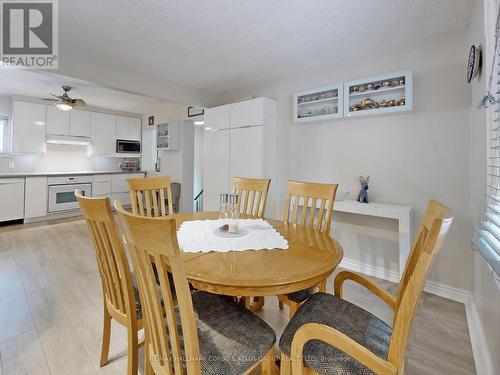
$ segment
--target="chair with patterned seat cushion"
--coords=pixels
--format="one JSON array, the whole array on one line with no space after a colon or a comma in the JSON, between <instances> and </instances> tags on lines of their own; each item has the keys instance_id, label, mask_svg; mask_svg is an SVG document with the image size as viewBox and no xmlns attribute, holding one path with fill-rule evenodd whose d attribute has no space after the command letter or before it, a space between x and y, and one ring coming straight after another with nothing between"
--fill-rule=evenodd
<instances>
[{"instance_id":1,"label":"chair with patterned seat cushion","mask_svg":"<svg viewBox=\"0 0 500 375\"><path fill-rule=\"evenodd\" d=\"M288 190L286 208L284 221L290 223L294 223L312 228L316 228L322 232L328 234L330 233L334 201L338 185L292 181L288 181ZM326 280L315 288L309 288L285 295L278 295L280 307L281 309L283 303L288 304L290 311L290 319L294 314L300 305L318 289L321 291L326 291ZM318 209L318 213L316 216L316 209Z\"/></svg>"},{"instance_id":2,"label":"chair with patterned seat cushion","mask_svg":"<svg viewBox=\"0 0 500 375\"><path fill-rule=\"evenodd\" d=\"M138 366L138 341L137 332L143 328L142 311L137 288L134 288L134 278L131 272L125 250L122 244L114 221L109 198L92 198L84 197L80 190L76 190L75 195L79 202L81 212L87 222L93 240L102 286L104 302L104 314L103 333L100 366L104 366L108 361L111 330L111 318L127 328L128 338L128 375L136 375Z\"/></svg>"},{"instance_id":3,"label":"chair with patterned seat cushion","mask_svg":"<svg viewBox=\"0 0 500 375\"><path fill-rule=\"evenodd\" d=\"M315 323L334 328L368 349L375 354L385 360L387 356L388 348L392 332L392 328L380 319L363 309L347 301L330 294L320 292L313 295L301 306L296 314L291 320L281 337L280 344L281 350L289 356L291 352L292 341L295 334L300 327L308 323ZM340 350L319 340L312 340L304 345L304 363L306 367L312 369L321 374L374 374L370 370ZM330 360L320 360L326 358Z\"/></svg>"},{"instance_id":4,"label":"chair with patterned seat cushion","mask_svg":"<svg viewBox=\"0 0 500 375\"><path fill-rule=\"evenodd\" d=\"M237 304L229 297L200 292L190 293L182 256L177 241L175 219L167 217L145 217L126 212L116 201L115 206L131 255L139 286L145 323L145 349L146 355L145 374L196 374L227 375L248 374L261 364L263 374L277 373L277 369L273 359L274 353L275 333L264 321L245 308ZM156 267L160 281L160 289L155 288L155 277L152 260ZM171 290L172 286L176 291L178 305L174 307ZM172 274L173 286L167 276L169 270Z\"/></svg>"},{"instance_id":5,"label":"chair with patterned seat cushion","mask_svg":"<svg viewBox=\"0 0 500 375\"><path fill-rule=\"evenodd\" d=\"M355 273L344 271L337 275L334 282L335 296L324 293L318 293L309 298L298 310L285 329L280 341L281 353L281 375L295 374L402 374L408 340L427 275L446 237L453 220L449 209L435 201L430 201L415 240L402 277L396 298L367 279ZM363 309L343 299L342 287L346 280L355 281L384 301L394 311L392 327Z\"/></svg>"}]
</instances>

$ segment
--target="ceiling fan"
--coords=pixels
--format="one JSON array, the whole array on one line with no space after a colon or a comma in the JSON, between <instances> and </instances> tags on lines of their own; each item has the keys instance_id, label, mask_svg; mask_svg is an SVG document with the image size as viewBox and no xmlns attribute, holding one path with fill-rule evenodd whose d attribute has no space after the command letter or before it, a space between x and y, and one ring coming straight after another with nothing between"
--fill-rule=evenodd
<instances>
[{"instance_id":1,"label":"ceiling fan","mask_svg":"<svg viewBox=\"0 0 500 375\"><path fill-rule=\"evenodd\" d=\"M51 101L55 102L55 106L59 109L63 111L68 111L73 109L73 107L81 107L86 106L86 102L81 99L74 99L69 97L68 93L72 88L69 86L62 86L64 93L61 95L49 94L58 99L43 99L47 101Z\"/></svg>"}]
</instances>

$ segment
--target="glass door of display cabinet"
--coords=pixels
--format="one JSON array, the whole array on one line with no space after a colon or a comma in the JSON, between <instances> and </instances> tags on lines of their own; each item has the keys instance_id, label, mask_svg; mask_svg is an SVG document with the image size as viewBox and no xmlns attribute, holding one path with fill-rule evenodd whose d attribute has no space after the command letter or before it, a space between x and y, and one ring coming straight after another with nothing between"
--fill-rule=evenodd
<instances>
[{"instance_id":1,"label":"glass door of display cabinet","mask_svg":"<svg viewBox=\"0 0 500 375\"><path fill-rule=\"evenodd\" d=\"M413 110L413 74L409 71L403 71L394 73L386 74L349 82L344 84L344 113L345 117L351 117L409 111Z\"/></svg>"},{"instance_id":2,"label":"glass door of display cabinet","mask_svg":"<svg viewBox=\"0 0 500 375\"><path fill-rule=\"evenodd\" d=\"M298 93L294 95L294 122L298 123L312 121L317 121L338 118L343 116L343 84L334 84L336 85L327 86Z\"/></svg>"},{"instance_id":3,"label":"glass door of display cabinet","mask_svg":"<svg viewBox=\"0 0 500 375\"><path fill-rule=\"evenodd\" d=\"M170 149L170 139L171 135L170 128L170 123L163 123L157 125L157 149L161 149L168 150Z\"/></svg>"}]
</instances>

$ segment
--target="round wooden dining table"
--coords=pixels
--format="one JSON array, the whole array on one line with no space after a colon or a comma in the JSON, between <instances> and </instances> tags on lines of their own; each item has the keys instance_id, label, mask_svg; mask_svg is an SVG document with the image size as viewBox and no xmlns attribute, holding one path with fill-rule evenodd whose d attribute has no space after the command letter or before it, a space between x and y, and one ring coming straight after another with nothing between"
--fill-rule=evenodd
<instances>
[{"instance_id":1,"label":"round wooden dining table","mask_svg":"<svg viewBox=\"0 0 500 375\"><path fill-rule=\"evenodd\" d=\"M285 250L281 249L263 250L248 250L244 251L183 253L185 270L189 281L194 288L218 294L246 297L257 296L271 296L285 294L317 286L331 275L342 259L343 255L343 250L340 244L329 235L302 225L294 224L272 219L266 219L288 242L289 248ZM177 228L185 221L216 219L220 218L218 212L198 212L196 213L183 213L172 215L176 220Z\"/></svg>"}]
</instances>

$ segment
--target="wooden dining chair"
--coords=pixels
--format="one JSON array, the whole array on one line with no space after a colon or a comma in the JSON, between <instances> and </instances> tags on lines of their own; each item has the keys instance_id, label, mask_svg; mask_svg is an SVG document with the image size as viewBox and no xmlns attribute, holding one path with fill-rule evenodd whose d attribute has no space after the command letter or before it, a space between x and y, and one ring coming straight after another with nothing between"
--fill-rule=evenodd
<instances>
[{"instance_id":1,"label":"wooden dining chair","mask_svg":"<svg viewBox=\"0 0 500 375\"><path fill-rule=\"evenodd\" d=\"M335 296L324 293L316 293L302 305L286 327L280 341L280 347L282 352L281 375L320 374L403 374L405 354L417 308L428 273L447 235L453 220L449 209L436 201L430 201L415 240L395 297L362 276L348 271L340 272L335 279L334 286ZM343 299L342 286L346 280L351 280L363 286L385 302L394 311L392 327L367 311Z\"/></svg>"},{"instance_id":2,"label":"wooden dining chair","mask_svg":"<svg viewBox=\"0 0 500 375\"><path fill-rule=\"evenodd\" d=\"M292 181L288 181L288 189L284 222L287 223L294 223L318 230L329 235L331 224L333 211L333 207L338 184L328 184ZM303 302L313 294L316 288L311 288L284 295L278 295L280 309L283 303L287 304L290 310L289 314L291 318ZM320 291L326 291L326 280L318 286ZM315 210L319 207L317 215Z\"/></svg>"},{"instance_id":3,"label":"wooden dining chair","mask_svg":"<svg viewBox=\"0 0 500 375\"><path fill-rule=\"evenodd\" d=\"M171 180L169 176L165 176L161 177L128 179L129 192L131 200L132 212L137 215L152 217L166 216L174 213L172 195Z\"/></svg>"},{"instance_id":4,"label":"wooden dining chair","mask_svg":"<svg viewBox=\"0 0 500 375\"><path fill-rule=\"evenodd\" d=\"M100 363L101 367L107 364L108 360L111 331L111 319L115 319L120 324L127 328L128 340L128 375L136 375L138 366L138 339L137 334L143 327L142 312L138 289L134 285L134 278L131 272L126 254L114 222L109 198L92 198L84 197L80 190L76 190L75 195L78 199L81 211L88 225L93 240L101 281L104 300L104 311L103 334Z\"/></svg>"},{"instance_id":5,"label":"wooden dining chair","mask_svg":"<svg viewBox=\"0 0 500 375\"><path fill-rule=\"evenodd\" d=\"M248 216L262 219L264 218L268 194L271 179L258 179L237 177L233 177L233 193L239 195L238 206L238 211L246 217ZM247 308L255 312L261 310L264 304L264 297L242 297L240 300Z\"/></svg>"},{"instance_id":6,"label":"wooden dining chair","mask_svg":"<svg viewBox=\"0 0 500 375\"><path fill-rule=\"evenodd\" d=\"M277 371L274 361L274 351L275 333L264 321L243 307L237 304L229 297L202 292L191 293L185 273L183 260L177 241L175 219L167 217L155 218L138 216L124 211L119 202L115 201L115 207L131 253L133 265L137 273L145 320L145 349L146 353L145 374L185 374L191 375L208 374L247 374L261 364L263 374L270 374ZM160 280L160 289L154 288L154 273L151 260L153 258ZM176 290L178 306L174 307L171 294L172 287ZM166 277L168 270L173 274L173 283Z\"/></svg>"},{"instance_id":7,"label":"wooden dining chair","mask_svg":"<svg viewBox=\"0 0 500 375\"><path fill-rule=\"evenodd\" d=\"M238 205L239 213L257 218L264 218L270 182L270 179L257 179L249 178L233 177L233 193L239 195Z\"/></svg>"}]
</instances>

